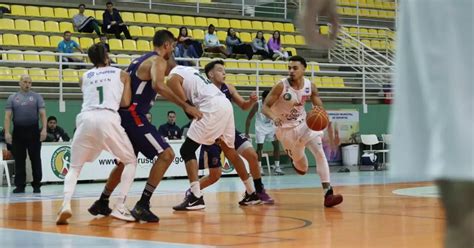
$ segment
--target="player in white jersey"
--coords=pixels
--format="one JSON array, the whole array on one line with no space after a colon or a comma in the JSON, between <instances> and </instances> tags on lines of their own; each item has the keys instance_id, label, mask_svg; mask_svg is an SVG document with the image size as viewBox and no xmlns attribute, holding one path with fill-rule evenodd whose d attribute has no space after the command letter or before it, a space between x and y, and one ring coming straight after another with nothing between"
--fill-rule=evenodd
<instances>
[{"instance_id":1,"label":"player in white jersey","mask_svg":"<svg viewBox=\"0 0 474 248\"><path fill-rule=\"evenodd\" d=\"M257 151L259 162L259 166L262 171L262 164L261 160L262 156L263 145L265 141L272 142L273 146L273 157L275 161L275 165L274 172L277 175L284 175L284 172L281 170L279 160L280 155L279 142L275 138L275 130L276 128L272 120L268 118L262 113L262 109L263 103L265 99L269 92L269 90L264 90L262 93L262 100L259 100L253 107L249 113L246 122L246 136L249 137L249 133L251 121L253 117L256 113L255 130L256 139L257 147Z\"/></svg>"},{"instance_id":2,"label":"player in white jersey","mask_svg":"<svg viewBox=\"0 0 474 248\"><path fill-rule=\"evenodd\" d=\"M281 80L272 89L266 99L263 106L262 112L276 124L277 128L276 135L287 153L293 161L293 166L298 173L304 175L308 169L308 161L305 152L305 146L309 149L315 157L317 165L317 171L320 177L325 194L324 197L324 206L331 207L341 203L343 199L341 195L334 194L330 182L330 176L328 163L322 145L322 131L318 132L312 130L308 128L305 121L306 117L305 104L307 100L310 100L314 107L322 107L323 103L319 97L317 87L304 77L305 70L307 65L305 59L299 56L292 56L289 60L289 77Z\"/></svg>"},{"instance_id":3,"label":"player in white jersey","mask_svg":"<svg viewBox=\"0 0 474 248\"><path fill-rule=\"evenodd\" d=\"M202 120L193 120L188 131L186 140L181 147L180 152L181 156L185 162L188 176L190 183L191 193L187 194L184 201L180 204L173 207L174 210L181 211L203 209L205 205L201 190L198 175L198 166L196 156L196 151L200 145L211 145L218 142L225 155L234 165L241 179L244 183L246 187L246 194L250 194L258 202L259 200L244 164L234 147L235 133L234 117L232 104L226 97L214 84L192 67L176 66L171 70L168 82L168 86L181 98L190 102L198 108L203 114Z\"/></svg>"},{"instance_id":4,"label":"player in white jersey","mask_svg":"<svg viewBox=\"0 0 474 248\"><path fill-rule=\"evenodd\" d=\"M473 111L474 105L472 100L474 71L474 51L473 46L474 40L473 17L472 12L474 5L473 0L455 0L451 1L437 0L400 1L399 22L397 34L397 51L395 65L395 99L391 119L391 127L393 136L391 152L393 168L392 175L407 178L415 176L428 177L437 181L447 217L445 247L474 247L474 160L472 151L474 146ZM318 46L310 37L318 36L314 23L324 5L332 0L313 0L304 13L303 22L306 41ZM329 13L336 13L335 8L331 8Z\"/></svg>"},{"instance_id":5,"label":"player in white jersey","mask_svg":"<svg viewBox=\"0 0 474 248\"><path fill-rule=\"evenodd\" d=\"M56 220L56 224L68 224L67 220L72 216L71 205L71 199L84 163L95 161L104 149L116 156L125 166L121 178L121 186L117 202L111 215L117 218L128 221L135 221L125 206L126 196L134 179L136 167L136 160L131 143L120 123L120 117L117 111L120 106L124 107L130 105L131 96L130 77L120 69L108 66L110 61L104 45L95 44L89 48L88 53L89 59L94 63L94 68L84 73L79 83L83 94L83 102L81 112L76 118L76 130L71 147L71 165L64 182L64 202Z\"/></svg>"}]
</instances>

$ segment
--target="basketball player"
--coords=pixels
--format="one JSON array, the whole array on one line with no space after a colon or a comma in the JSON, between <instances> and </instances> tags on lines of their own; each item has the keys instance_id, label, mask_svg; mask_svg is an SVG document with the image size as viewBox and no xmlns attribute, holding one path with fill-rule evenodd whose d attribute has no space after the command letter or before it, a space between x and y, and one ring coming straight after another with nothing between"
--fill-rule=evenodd
<instances>
[{"instance_id":1,"label":"basketball player","mask_svg":"<svg viewBox=\"0 0 474 248\"><path fill-rule=\"evenodd\" d=\"M205 65L205 71L206 75L215 86L223 93L229 101L233 101L243 110L247 110L252 107L258 98L255 93L251 93L249 100L245 100L237 91L233 85L225 83L225 68L223 60L215 60ZM258 164L258 157L252 145L244 135L235 129L235 139L234 146L239 154L247 160L249 164L250 171L257 194L262 202L266 204L274 204L274 200L266 193L261 177L261 173ZM220 156L221 150L217 144L209 146L202 146L200 160L199 162L200 168L204 168L204 153L207 152L207 157L209 170L209 174L201 178L200 181L201 190L213 184L218 181L222 174L221 165L221 160ZM255 202L241 201L240 200L239 205L248 205L255 204ZM243 169L238 171L245 171Z\"/></svg>"},{"instance_id":2,"label":"basketball player","mask_svg":"<svg viewBox=\"0 0 474 248\"><path fill-rule=\"evenodd\" d=\"M185 161L191 192L187 193L183 202L178 205L173 207L174 210L181 211L204 209L205 205L201 190L200 183L198 179L198 166L195 152L201 144L206 145L212 145L217 141L226 156L234 165L239 176L244 183L246 190L244 198L240 203L245 205L258 204L260 200L252 184L252 181L247 172L244 163L234 148L235 134L234 118L232 105L225 95L211 82L206 78L200 74L198 70L190 67L176 66L171 70L168 85L178 95L184 100L189 101L196 106L203 112L203 118L200 120L193 120L187 133L187 137L180 150L181 156Z\"/></svg>"},{"instance_id":3,"label":"basketball player","mask_svg":"<svg viewBox=\"0 0 474 248\"><path fill-rule=\"evenodd\" d=\"M293 166L297 173L304 175L308 169L308 161L305 152L305 146L309 149L315 157L317 165L317 171L320 177L325 194L324 199L324 206L331 207L340 204L343 200L343 195L333 194L333 190L330 184L330 176L328 163L322 145L322 131L318 132L309 129L306 124L306 112L304 107L306 100L310 100L314 107L323 107L323 103L319 97L317 87L304 77L305 70L307 65L305 59L299 56L292 56L289 60L289 77L281 80L272 88L264 103L262 111L265 115L273 121L277 127L276 136L292 160Z\"/></svg>"},{"instance_id":4,"label":"basketball player","mask_svg":"<svg viewBox=\"0 0 474 248\"><path fill-rule=\"evenodd\" d=\"M250 112L247 117L246 124L246 136L249 137L249 133L251 121L254 115L257 114L255 125L256 140L257 146L257 151L259 162L259 166L262 171L262 161L261 163L262 155L263 145L265 141L272 142L273 146L273 155L275 162L275 166L274 173L277 175L284 175L284 173L281 169L279 163L280 150L279 149L279 142L275 138L275 127L272 121L265 116L262 112L262 106L265 99L269 92L269 90L264 90L262 93L262 100L259 100L252 108Z\"/></svg>"},{"instance_id":5,"label":"basketball player","mask_svg":"<svg viewBox=\"0 0 474 248\"><path fill-rule=\"evenodd\" d=\"M68 224L67 220L72 216L71 205L71 200L79 176L84 163L95 161L103 150L111 152L124 164L121 179L122 183L116 205L111 215L116 218L128 221L135 221L125 206L126 196L135 176L136 164L136 158L132 151L133 147L124 130L120 125L120 117L117 111L120 107L129 106L131 97L130 77L120 69L108 66L110 60L104 46L95 43L88 50L88 57L95 67L84 73L79 83L83 94L83 101L81 113L75 118L77 127L71 147L71 165L64 182L64 201L56 221L57 225Z\"/></svg>"},{"instance_id":6,"label":"basketball player","mask_svg":"<svg viewBox=\"0 0 474 248\"><path fill-rule=\"evenodd\" d=\"M163 78L169 73L168 62L171 58L174 47L175 39L172 33L166 30L161 30L156 32L153 39L154 51L146 54L132 61L127 71L131 76L132 84L132 103L130 107L120 109L119 113L122 121L122 125L127 133L132 143L135 154L141 153L146 157L151 160L158 158L154 163L151 170L144 190L140 199L130 213L137 219L148 222L158 222L159 218L150 209L150 200L153 193L156 188L175 157L174 151L162 137L154 125L151 124L146 117L152 107L157 93L181 107L194 118L199 119L202 114L194 107L190 105L174 94L166 85ZM91 214L95 215L99 214L106 215L110 212L108 205L108 199L111 193L119 182L122 166L117 166L112 172L100 198L89 210Z\"/></svg>"}]
</instances>

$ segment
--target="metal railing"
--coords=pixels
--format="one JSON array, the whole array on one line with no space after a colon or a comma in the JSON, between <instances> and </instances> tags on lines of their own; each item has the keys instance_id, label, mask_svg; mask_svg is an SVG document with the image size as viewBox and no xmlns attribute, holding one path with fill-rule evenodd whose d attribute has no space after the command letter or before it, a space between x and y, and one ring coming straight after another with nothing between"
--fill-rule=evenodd
<instances>
[{"instance_id":1,"label":"metal railing","mask_svg":"<svg viewBox=\"0 0 474 248\"><path fill-rule=\"evenodd\" d=\"M164 9L175 8L184 11L191 11L197 13L211 13L215 14L221 12L230 15L237 15L254 17L259 16L288 19L287 0L211 0L183 0L179 1L153 0L121 0L117 2L131 4L138 7L152 9ZM94 5L99 4L94 0L90 0L90 4Z\"/></svg>"},{"instance_id":2,"label":"metal railing","mask_svg":"<svg viewBox=\"0 0 474 248\"><path fill-rule=\"evenodd\" d=\"M360 64L332 64L309 62L305 76L318 86L320 97L324 100L330 99L337 101L360 101L366 106L368 100L383 100L392 97L385 93L391 91L392 66L388 65ZM65 111L65 98L80 98L82 94L78 84L79 78L86 69L81 70L75 69L65 69L64 66L73 67L81 66L87 68L93 67L90 63L71 63L62 61L63 56L86 57L86 54L71 54L36 52L0 51L5 59L5 54L32 54L42 56L56 56L58 62L19 61L9 60L0 60L0 94L10 94L18 90L17 80L25 71L32 76L34 89L44 95L49 97L58 98L60 111ZM264 88L272 87L276 82L287 75L287 62L279 61L243 60L226 59L227 82L236 85L241 95L247 95L251 92L260 91ZM200 69L212 59L204 58L199 59L183 58L176 58L177 62L184 61L192 62L196 68ZM132 60L139 55L111 55L112 59L116 61L120 58ZM356 71L339 71L338 68L351 66ZM12 69L21 73L19 74L11 73L7 76L4 72ZM129 64L112 64L120 68L126 68ZM12 67L23 66L29 68L16 70ZM57 73L50 75L46 73L50 70ZM374 78L385 78L381 81L375 81ZM41 72L37 75L29 73L35 71ZM237 67L232 66L233 62Z\"/></svg>"}]
</instances>

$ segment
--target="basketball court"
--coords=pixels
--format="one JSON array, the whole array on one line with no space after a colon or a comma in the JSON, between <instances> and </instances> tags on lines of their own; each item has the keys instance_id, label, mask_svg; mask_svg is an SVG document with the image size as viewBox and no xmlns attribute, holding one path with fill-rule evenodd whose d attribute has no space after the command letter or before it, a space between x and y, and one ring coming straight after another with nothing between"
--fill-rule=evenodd
<instances>
[{"instance_id":1,"label":"basketball court","mask_svg":"<svg viewBox=\"0 0 474 248\"><path fill-rule=\"evenodd\" d=\"M241 207L237 204L244 189L238 177L227 177L204 191L206 206L205 211L185 212L173 212L172 207L181 201L188 186L187 180L165 180L159 185L152 199L151 209L160 217L160 223L127 223L108 217L97 218L88 213L87 209L100 194L104 183L79 184L72 204L73 216L68 226L55 226L55 219L62 200L62 185L44 185L41 194L33 194L30 187L25 195L15 196L6 187L1 188L0 197L0 241L3 247L158 247L434 247L442 247L444 216L435 187L421 178L408 183L389 178L387 171L369 172L331 173L336 191L343 194L345 200L341 205L329 209L322 206L323 195L319 179L312 167L309 175L299 176L286 169L290 175L263 177L268 191L277 204ZM129 207L133 206L139 197L145 181L139 181L134 184L127 202Z\"/></svg>"}]
</instances>

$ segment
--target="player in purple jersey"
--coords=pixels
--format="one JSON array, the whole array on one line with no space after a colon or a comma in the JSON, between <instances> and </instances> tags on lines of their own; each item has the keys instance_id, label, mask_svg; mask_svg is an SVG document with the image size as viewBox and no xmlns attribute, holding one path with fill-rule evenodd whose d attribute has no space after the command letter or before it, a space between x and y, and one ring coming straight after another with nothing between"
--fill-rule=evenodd
<instances>
[{"instance_id":1,"label":"player in purple jersey","mask_svg":"<svg viewBox=\"0 0 474 248\"><path fill-rule=\"evenodd\" d=\"M245 100L237 91L233 85L227 85L225 82L225 71L224 62L221 60L215 60L205 65L205 73L212 83L223 92L229 101L233 102L243 110L248 110L255 104L259 97L254 93L251 94L249 99ZM235 129L235 148L239 154L245 158L248 162L253 181L257 194L262 202L266 204L273 204L274 200L266 193L262 182L260 170L258 164L258 157L250 141L245 137L246 136ZM212 145L210 146L202 146L201 155L202 157L206 151L209 170L209 174L200 179L201 190L213 184L218 181L222 173L220 156L221 150L218 145ZM204 156L200 159L200 168L203 168L204 160ZM250 205L245 201L240 201L240 205Z\"/></svg>"},{"instance_id":2,"label":"player in purple jersey","mask_svg":"<svg viewBox=\"0 0 474 248\"><path fill-rule=\"evenodd\" d=\"M174 152L168 143L161 137L156 128L147 120L146 115L150 110L153 105L157 93L181 107L187 113L193 118L200 119L203 114L193 106L185 102L175 95L165 84L165 76L169 74L168 62L174 60L171 55L174 49L175 41L173 34L166 30L161 30L156 32L153 39L154 51L146 54L139 58L133 60L127 70L131 77L132 83L132 102L129 107L120 109L121 123L130 139L134 149L135 154L141 153L146 157L151 160L158 158L154 163L150 172L148 180L142 195L140 199L135 206L131 213L137 220L141 220L149 222L158 222L160 218L150 211L150 198L172 162L175 156ZM111 212L108 206L108 198L120 181L120 176L124 167L119 164L111 173L100 199L95 202L89 209L89 212L94 215L100 214L107 215Z\"/></svg>"}]
</instances>

